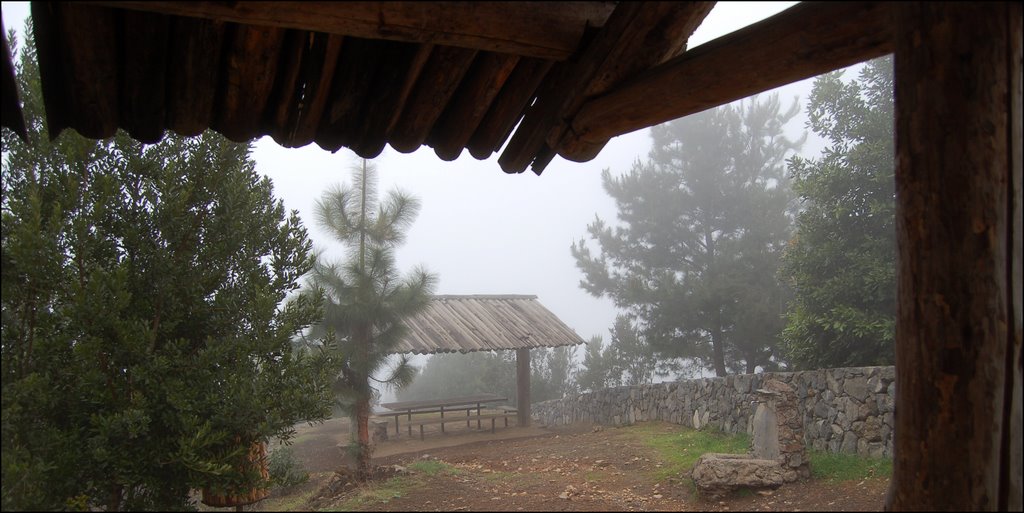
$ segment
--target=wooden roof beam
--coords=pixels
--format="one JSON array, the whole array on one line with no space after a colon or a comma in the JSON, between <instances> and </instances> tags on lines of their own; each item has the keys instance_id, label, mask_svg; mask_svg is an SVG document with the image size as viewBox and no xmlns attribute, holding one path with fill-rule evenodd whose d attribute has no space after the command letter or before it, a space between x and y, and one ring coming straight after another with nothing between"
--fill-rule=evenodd
<instances>
[{"instance_id":1,"label":"wooden roof beam","mask_svg":"<svg viewBox=\"0 0 1024 513\"><path fill-rule=\"evenodd\" d=\"M290 2L286 4L266 1L228 2L202 1L90 1L85 3L183 16L197 17L246 24L308 30L356 37L453 46L555 60L565 60L575 52L586 28L602 26L615 6L614 2L401 2Z\"/></svg>"},{"instance_id":2,"label":"wooden roof beam","mask_svg":"<svg viewBox=\"0 0 1024 513\"><path fill-rule=\"evenodd\" d=\"M527 110L522 122L499 159L500 164L506 173L521 173L533 160L535 172L540 172L554 154L551 143L559 141L575 114L590 96L600 94L619 82L681 53L689 37L712 8L714 2L624 2L619 4L604 27L599 30L577 58L557 64L537 93L537 101Z\"/></svg>"},{"instance_id":3,"label":"wooden roof beam","mask_svg":"<svg viewBox=\"0 0 1024 513\"><path fill-rule=\"evenodd\" d=\"M582 160L589 160L587 146L602 145L613 137L689 115L780 86L891 53L894 49L891 6L883 2L809 2L801 3L765 20L697 47L586 103L579 111L558 147L559 153L570 159L582 153Z\"/></svg>"}]
</instances>

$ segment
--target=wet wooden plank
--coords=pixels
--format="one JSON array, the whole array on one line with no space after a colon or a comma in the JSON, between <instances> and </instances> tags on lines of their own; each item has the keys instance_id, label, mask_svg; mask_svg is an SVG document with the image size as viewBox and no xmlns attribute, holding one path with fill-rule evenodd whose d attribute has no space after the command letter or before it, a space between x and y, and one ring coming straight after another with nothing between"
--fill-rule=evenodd
<instances>
[{"instance_id":1,"label":"wet wooden plank","mask_svg":"<svg viewBox=\"0 0 1024 513\"><path fill-rule=\"evenodd\" d=\"M303 98L289 136L284 145L288 147L299 147L307 145L314 140L331 93L331 86L345 37L320 33L307 33L307 38L300 80L304 85Z\"/></svg>"},{"instance_id":2,"label":"wet wooden plank","mask_svg":"<svg viewBox=\"0 0 1024 513\"><path fill-rule=\"evenodd\" d=\"M376 99L366 104L361 115L362 122L359 126L351 148L358 156L365 158L373 158L380 154L386 145L388 137L404 107L434 46L397 42L387 42L382 45L382 60L389 64L377 70L372 87Z\"/></svg>"},{"instance_id":3,"label":"wet wooden plank","mask_svg":"<svg viewBox=\"0 0 1024 513\"><path fill-rule=\"evenodd\" d=\"M447 105L478 52L474 50L450 46L440 46L434 48L393 131L389 141L392 147L401 152L406 153L414 151L423 144L436 121Z\"/></svg>"},{"instance_id":4,"label":"wet wooden plank","mask_svg":"<svg viewBox=\"0 0 1024 513\"><path fill-rule=\"evenodd\" d=\"M218 88L218 99L215 103L214 128L231 140L238 142L246 142L263 134L261 121L273 86L279 64L278 59L282 46L285 29L241 25L235 27L225 59L226 67Z\"/></svg>"},{"instance_id":5,"label":"wet wooden plank","mask_svg":"<svg viewBox=\"0 0 1024 513\"><path fill-rule=\"evenodd\" d=\"M166 89L169 54L170 20L166 15L135 11L126 11L121 14L120 26L123 39L121 44L122 80L119 97L120 101L119 124L136 140L148 144L156 143L164 136L167 106Z\"/></svg>"},{"instance_id":6,"label":"wet wooden plank","mask_svg":"<svg viewBox=\"0 0 1024 513\"><path fill-rule=\"evenodd\" d=\"M255 1L248 2L180 1L95 1L90 3L125 9L134 9L238 23L315 31L347 36L418 43L429 43L557 60L565 59L574 53L585 30L589 27L603 26L614 6L612 2L289 2L285 10L279 2Z\"/></svg>"},{"instance_id":7,"label":"wet wooden plank","mask_svg":"<svg viewBox=\"0 0 1024 513\"><path fill-rule=\"evenodd\" d=\"M619 4L604 27L595 35L578 60L562 63L550 86L546 85L534 107L524 117L522 124L499 161L506 172L522 172L531 161L535 160L534 171L539 173L554 155L552 149L558 145L568 128L568 123L588 97L602 93L613 85L635 74L678 54L685 48L685 42L711 9L712 2L642 2Z\"/></svg>"},{"instance_id":8,"label":"wet wooden plank","mask_svg":"<svg viewBox=\"0 0 1024 513\"><path fill-rule=\"evenodd\" d=\"M168 90L167 126L179 134L186 136L198 135L211 126L213 118L213 106L215 101L222 53L228 24L219 21L180 17L173 20L173 33L171 38L170 67L173 71L168 77Z\"/></svg>"},{"instance_id":9,"label":"wet wooden plank","mask_svg":"<svg viewBox=\"0 0 1024 513\"><path fill-rule=\"evenodd\" d=\"M467 148L474 157L481 160L489 158L494 152L498 151L524 113L538 87L545 78L555 61L532 58L522 58L516 67L467 144Z\"/></svg>"},{"instance_id":10,"label":"wet wooden plank","mask_svg":"<svg viewBox=\"0 0 1024 513\"><path fill-rule=\"evenodd\" d=\"M315 141L323 148L329 151L335 151L344 146L350 146L354 141L355 132L361 122L359 114L370 90L374 73L381 64L380 47L376 42L359 38L346 38L341 48L341 53L332 82L329 99L321 116L320 124Z\"/></svg>"},{"instance_id":11,"label":"wet wooden plank","mask_svg":"<svg viewBox=\"0 0 1024 513\"><path fill-rule=\"evenodd\" d=\"M267 133L281 146L290 147L302 102L304 86L299 79L306 57L306 42L310 33L303 31L288 29L285 34L280 55L280 66L266 110L266 114L261 131Z\"/></svg>"},{"instance_id":12,"label":"wet wooden plank","mask_svg":"<svg viewBox=\"0 0 1024 513\"><path fill-rule=\"evenodd\" d=\"M50 137L54 139L59 133L61 124L73 128L86 138L101 139L113 136L118 128L118 80L117 22L114 9L71 3L53 4L53 30L60 35L54 39L55 46L46 50L54 52L46 66L62 67L60 86L49 89L49 93L64 95L65 99L62 105L67 109L57 116L61 122L50 128ZM79 30L87 26L90 30Z\"/></svg>"},{"instance_id":13,"label":"wet wooden plank","mask_svg":"<svg viewBox=\"0 0 1024 513\"><path fill-rule=\"evenodd\" d=\"M487 112L492 102L516 66L520 58L514 55L487 52L479 55L467 73L451 101L431 132L427 140L442 160L451 161L459 156Z\"/></svg>"}]
</instances>

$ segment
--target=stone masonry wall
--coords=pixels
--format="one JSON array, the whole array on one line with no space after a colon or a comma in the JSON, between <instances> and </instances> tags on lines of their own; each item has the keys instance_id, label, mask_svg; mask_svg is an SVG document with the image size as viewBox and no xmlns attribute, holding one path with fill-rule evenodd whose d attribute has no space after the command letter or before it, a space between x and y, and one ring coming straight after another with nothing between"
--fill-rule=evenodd
<instances>
[{"instance_id":1,"label":"stone masonry wall","mask_svg":"<svg viewBox=\"0 0 1024 513\"><path fill-rule=\"evenodd\" d=\"M773 377L790 385L796 390L804 423L804 436L807 447L834 453L852 453L873 457L892 456L892 433L895 390L895 368L889 366L825 369L810 371L751 374L685 380L665 383L609 388L531 405L531 415L543 424L552 425L587 422L605 425L624 425L640 421L661 420L700 429L708 425L728 433L749 432L756 402L754 390L761 388L765 379Z\"/></svg>"}]
</instances>

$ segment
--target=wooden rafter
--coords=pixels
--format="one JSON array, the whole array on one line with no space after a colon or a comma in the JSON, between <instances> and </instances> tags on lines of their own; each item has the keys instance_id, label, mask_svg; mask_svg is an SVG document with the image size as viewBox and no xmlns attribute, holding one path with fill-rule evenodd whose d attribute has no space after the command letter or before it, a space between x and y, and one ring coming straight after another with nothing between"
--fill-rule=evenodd
<instances>
[{"instance_id":1,"label":"wooden rafter","mask_svg":"<svg viewBox=\"0 0 1024 513\"><path fill-rule=\"evenodd\" d=\"M601 27L614 7L614 2L290 2L250 1L246 2L136 1L90 1L85 3L254 25L301 29L363 38L457 46L474 49L556 60L566 59L575 52L587 27Z\"/></svg>"},{"instance_id":2,"label":"wooden rafter","mask_svg":"<svg viewBox=\"0 0 1024 513\"><path fill-rule=\"evenodd\" d=\"M672 57L684 50L686 41L711 9L713 2L628 2L619 4L606 23L587 45L579 58L558 64L537 94L537 102L526 114L520 127L499 160L504 172L520 173L533 161L535 171L540 172L554 154L548 141L558 141L575 113L588 97L603 92L623 79Z\"/></svg>"},{"instance_id":3,"label":"wooden rafter","mask_svg":"<svg viewBox=\"0 0 1024 513\"><path fill-rule=\"evenodd\" d=\"M667 62L583 105L571 123L572 128L558 146L559 153L569 159L578 154L577 148L606 142L609 138L672 120L770 89L890 53L894 50L891 6L884 3L868 2L809 2L800 4L770 18L712 41Z\"/></svg>"}]
</instances>

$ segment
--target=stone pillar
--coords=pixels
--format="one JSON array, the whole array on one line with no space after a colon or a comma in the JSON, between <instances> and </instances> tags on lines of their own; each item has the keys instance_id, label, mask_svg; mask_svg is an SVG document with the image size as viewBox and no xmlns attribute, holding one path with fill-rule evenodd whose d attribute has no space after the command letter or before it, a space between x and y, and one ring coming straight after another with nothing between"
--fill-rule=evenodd
<instances>
[{"instance_id":1,"label":"stone pillar","mask_svg":"<svg viewBox=\"0 0 1024 513\"><path fill-rule=\"evenodd\" d=\"M754 458L776 460L780 461L786 473L785 481L793 481L811 476L804 440L804 428L797 395L791 386L781 381L768 378L761 389L756 390L760 401L753 419L754 433L752 440L752 453Z\"/></svg>"}]
</instances>

